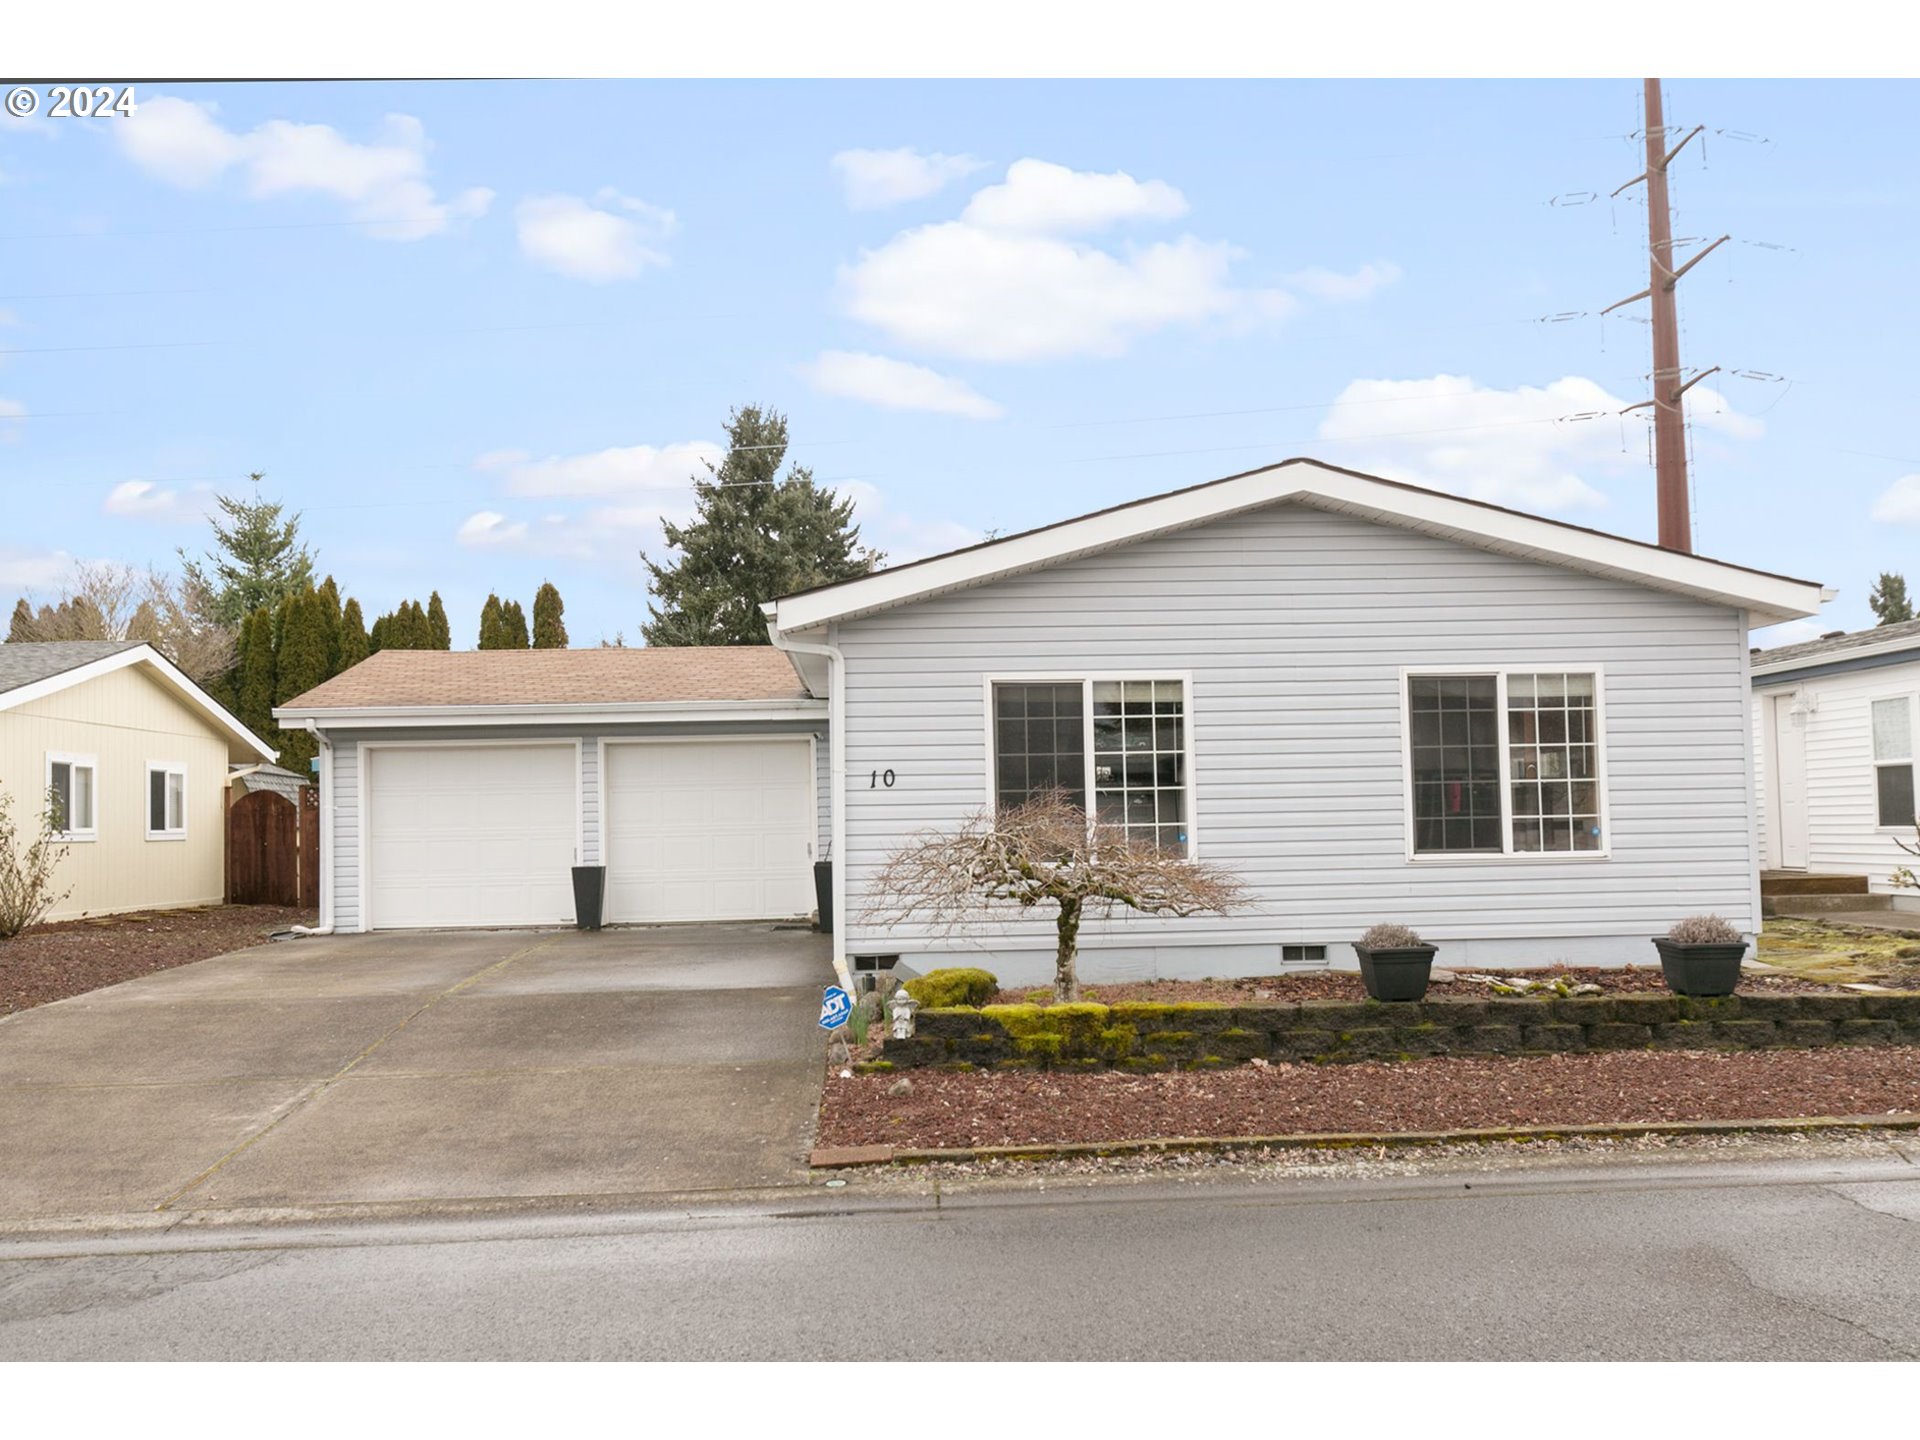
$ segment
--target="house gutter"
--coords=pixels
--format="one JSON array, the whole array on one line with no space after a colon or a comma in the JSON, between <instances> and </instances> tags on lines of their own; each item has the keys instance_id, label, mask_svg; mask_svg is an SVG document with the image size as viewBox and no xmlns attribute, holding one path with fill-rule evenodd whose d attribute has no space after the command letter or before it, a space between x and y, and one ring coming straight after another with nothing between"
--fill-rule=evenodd
<instances>
[{"instance_id":1,"label":"house gutter","mask_svg":"<svg viewBox=\"0 0 1920 1440\"><path fill-rule=\"evenodd\" d=\"M333 904L332 824L333 800L332 775L333 756L331 740L319 730L315 721L308 719L303 727L318 741L320 764L317 781L321 802L319 806L320 890L317 925L310 927L298 925L291 927L294 934L301 936L325 936L334 933Z\"/></svg>"},{"instance_id":2,"label":"house gutter","mask_svg":"<svg viewBox=\"0 0 1920 1440\"><path fill-rule=\"evenodd\" d=\"M828 724L829 729L831 889L833 913L832 962L839 984L851 993L854 988L846 953L845 783L844 656L837 646L824 642L801 641L783 634L772 606L763 607L771 644L782 651L822 656L829 662Z\"/></svg>"}]
</instances>

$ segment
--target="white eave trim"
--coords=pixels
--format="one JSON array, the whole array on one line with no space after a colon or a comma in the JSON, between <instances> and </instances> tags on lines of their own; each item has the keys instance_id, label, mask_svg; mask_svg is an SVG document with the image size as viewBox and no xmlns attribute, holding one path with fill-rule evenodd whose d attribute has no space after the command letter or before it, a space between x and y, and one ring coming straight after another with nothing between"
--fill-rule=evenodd
<instances>
[{"instance_id":1,"label":"white eave trim","mask_svg":"<svg viewBox=\"0 0 1920 1440\"><path fill-rule=\"evenodd\" d=\"M1774 576L1428 490L1329 468L1311 461L1290 461L1261 470L1169 494L774 602L763 608L780 632L805 630L1056 563L1276 503L1293 502L1422 532L1479 548L1618 579L1747 611L1754 626L1817 614L1824 592L1819 584Z\"/></svg>"},{"instance_id":2,"label":"white eave trim","mask_svg":"<svg viewBox=\"0 0 1920 1440\"><path fill-rule=\"evenodd\" d=\"M681 723L694 722L720 723L794 719L825 719L829 709L823 699L708 702L662 702L643 704L532 704L481 706L418 706L277 708L273 715L284 724L312 724L324 729L377 728L417 728L471 726Z\"/></svg>"},{"instance_id":3,"label":"white eave trim","mask_svg":"<svg viewBox=\"0 0 1920 1440\"><path fill-rule=\"evenodd\" d=\"M178 697L201 710L207 718L240 744L272 763L279 753L259 738L151 645L143 643L0 694L0 711L37 700L136 664L148 664Z\"/></svg>"}]
</instances>

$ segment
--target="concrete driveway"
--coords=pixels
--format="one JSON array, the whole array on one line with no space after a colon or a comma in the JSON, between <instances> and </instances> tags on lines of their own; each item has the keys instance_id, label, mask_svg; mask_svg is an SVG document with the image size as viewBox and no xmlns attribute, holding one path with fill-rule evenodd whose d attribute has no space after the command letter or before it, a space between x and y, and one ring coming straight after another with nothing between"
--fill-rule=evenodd
<instances>
[{"instance_id":1,"label":"concrete driveway","mask_svg":"<svg viewBox=\"0 0 1920 1440\"><path fill-rule=\"evenodd\" d=\"M821 985L832 980L827 941L803 931L732 925L581 932L438 932L319 938L270 945L194 964L0 1019L0 1222L79 1220L206 1211L380 1209L446 1202L606 1197L774 1186L799 1180L815 1117L823 1051L814 1022Z\"/></svg>"}]
</instances>

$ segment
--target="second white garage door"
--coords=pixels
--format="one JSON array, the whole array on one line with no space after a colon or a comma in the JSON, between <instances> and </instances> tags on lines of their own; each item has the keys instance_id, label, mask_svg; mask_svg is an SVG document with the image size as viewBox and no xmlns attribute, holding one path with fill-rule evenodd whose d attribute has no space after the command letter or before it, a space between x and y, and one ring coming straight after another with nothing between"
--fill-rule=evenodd
<instances>
[{"instance_id":1,"label":"second white garage door","mask_svg":"<svg viewBox=\"0 0 1920 1440\"><path fill-rule=\"evenodd\" d=\"M576 746L562 744L367 747L367 898L372 928L552 925L574 920L571 877L580 832Z\"/></svg>"},{"instance_id":2,"label":"second white garage door","mask_svg":"<svg viewBox=\"0 0 1920 1440\"><path fill-rule=\"evenodd\" d=\"M605 763L606 917L610 922L661 922L766 919L804 915L813 908L810 844L815 826L811 748L805 740L608 743Z\"/></svg>"}]
</instances>

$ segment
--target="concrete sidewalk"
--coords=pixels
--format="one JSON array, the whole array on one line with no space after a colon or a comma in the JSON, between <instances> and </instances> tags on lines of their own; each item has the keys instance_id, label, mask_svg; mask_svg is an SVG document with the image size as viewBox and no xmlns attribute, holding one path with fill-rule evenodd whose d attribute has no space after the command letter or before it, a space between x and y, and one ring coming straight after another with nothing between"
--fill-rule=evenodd
<instances>
[{"instance_id":1,"label":"concrete sidewalk","mask_svg":"<svg viewBox=\"0 0 1920 1440\"><path fill-rule=\"evenodd\" d=\"M586 932L442 932L319 938L235 952L0 1020L0 1134L7 1137L7 1163L0 1167L0 1220L62 1223L195 1209L293 1209L749 1188L798 1181L817 1106L822 1051L813 1022L820 986L831 979L826 940L804 932L740 926Z\"/></svg>"}]
</instances>

